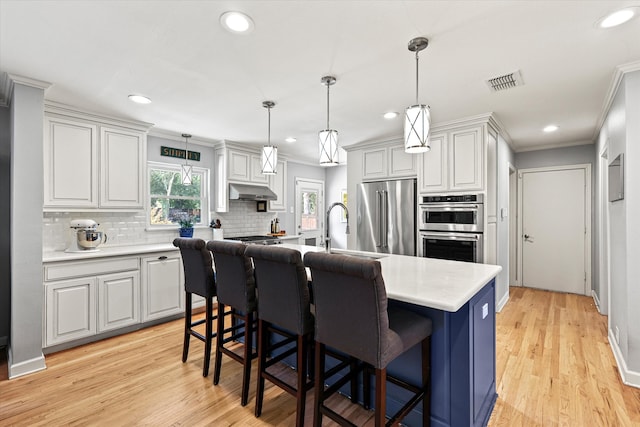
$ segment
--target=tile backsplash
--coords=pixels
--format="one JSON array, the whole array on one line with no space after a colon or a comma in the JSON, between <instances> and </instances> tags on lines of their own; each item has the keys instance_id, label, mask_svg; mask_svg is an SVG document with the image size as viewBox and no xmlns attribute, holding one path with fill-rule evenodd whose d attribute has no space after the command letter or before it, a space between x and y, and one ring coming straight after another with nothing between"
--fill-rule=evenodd
<instances>
[{"instance_id":1,"label":"tile backsplash","mask_svg":"<svg viewBox=\"0 0 640 427\"><path fill-rule=\"evenodd\" d=\"M72 219L92 219L100 224L97 229L107 234L108 239L104 246L118 246L147 244L170 243L178 234L177 229L167 230L156 230L150 231L146 229L146 212L82 212L78 213L58 212L44 212L43 217L43 243L45 252L63 250L68 247L73 236L69 224ZM211 220L220 219L225 237L230 237L246 235L263 235L269 233L271 220L277 217L277 213L269 212L256 212L256 202L246 201L230 201L230 211L225 213L211 212ZM212 229L204 227L194 229L194 236L209 241L212 237Z\"/></svg>"}]
</instances>

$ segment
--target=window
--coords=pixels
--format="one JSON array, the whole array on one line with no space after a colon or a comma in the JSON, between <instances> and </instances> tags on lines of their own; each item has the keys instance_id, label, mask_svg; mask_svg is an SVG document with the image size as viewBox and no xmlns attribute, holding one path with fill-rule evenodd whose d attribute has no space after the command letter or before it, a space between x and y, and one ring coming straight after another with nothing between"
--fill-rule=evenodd
<instances>
[{"instance_id":1,"label":"window","mask_svg":"<svg viewBox=\"0 0 640 427\"><path fill-rule=\"evenodd\" d=\"M177 225L179 220L189 218L193 220L194 225L207 225L209 213L208 193L209 173L208 169L193 167L193 184L184 186L181 181L181 165L148 162L149 190L148 222L151 227Z\"/></svg>"}]
</instances>

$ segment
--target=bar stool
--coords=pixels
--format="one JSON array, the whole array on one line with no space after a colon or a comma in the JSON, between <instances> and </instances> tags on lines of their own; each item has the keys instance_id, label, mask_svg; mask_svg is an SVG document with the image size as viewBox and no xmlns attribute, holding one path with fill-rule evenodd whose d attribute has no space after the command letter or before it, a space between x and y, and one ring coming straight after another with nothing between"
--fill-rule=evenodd
<instances>
[{"instance_id":1,"label":"bar stool","mask_svg":"<svg viewBox=\"0 0 640 427\"><path fill-rule=\"evenodd\" d=\"M413 392L413 396L401 410L392 416L387 425L398 424L422 399L423 403L423 426L430 425L430 339L432 328L431 320L410 311L387 306L387 297L380 262L373 260L366 260L343 255L307 252L303 263L311 269L316 311L315 336L315 374L316 378L314 416L314 426L321 426L323 414L343 425L350 424L346 419L324 405L324 401L336 390L330 388L324 391L325 371L325 346L329 346L359 359L375 369L375 426L385 426L386 398L386 380ZM422 347L421 385L412 385L388 375L386 369L389 363L419 342ZM365 390L364 405L369 407L369 376L365 374L363 383Z\"/></svg>"},{"instance_id":2,"label":"bar stool","mask_svg":"<svg viewBox=\"0 0 640 427\"><path fill-rule=\"evenodd\" d=\"M296 427L302 427L304 423L306 392L313 387L313 380L307 381L309 351L313 338L314 320L311 310L307 276L300 252L296 250L271 246L249 245L244 253L253 258L257 291L259 295L258 314L258 381L257 385L255 414L258 418L262 412L265 378L297 398ZM295 353L297 357L297 382L295 388L267 371L268 368ZM276 350L295 342L294 346L267 360L267 354L273 354ZM273 333L285 338L271 345L271 333Z\"/></svg>"},{"instance_id":3,"label":"bar stool","mask_svg":"<svg viewBox=\"0 0 640 427\"><path fill-rule=\"evenodd\" d=\"M213 322L218 316L214 315L213 300L216 294L216 290L212 265L211 253L206 249L204 240L195 238L175 238L172 244L180 249L183 265L184 273L185 303L185 323L182 362L186 362L188 356L190 337L193 336L205 343L203 376L207 377L209 369L212 341L217 335L213 330ZM192 293L205 298L205 318L193 321L192 312ZM193 328L205 323L205 334L203 335Z\"/></svg>"},{"instance_id":4,"label":"bar stool","mask_svg":"<svg viewBox=\"0 0 640 427\"><path fill-rule=\"evenodd\" d=\"M257 352L253 352L253 334L256 322L255 316L257 303L255 287L254 271L250 257L245 256L246 244L213 240L208 242L206 246L212 253L215 266L218 304L218 316L214 374L213 385L219 384L222 354L225 354L243 365L243 374L241 398L241 406L247 405L252 359L257 358ZM242 337L244 341L244 348L242 356L224 345L237 340ZM231 326L225 329L224 322L226 317L231 317ZM224 311L226 306L232 309L228 312Z\"/></svg>"}]
</instances>

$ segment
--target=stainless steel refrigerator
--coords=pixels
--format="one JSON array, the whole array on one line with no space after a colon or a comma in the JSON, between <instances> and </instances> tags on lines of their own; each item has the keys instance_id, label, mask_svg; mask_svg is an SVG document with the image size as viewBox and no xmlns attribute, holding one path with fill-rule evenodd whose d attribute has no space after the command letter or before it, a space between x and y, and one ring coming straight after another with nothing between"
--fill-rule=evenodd
<instances>
[{"instance_id":1,"label":"stainless steel refrigerator","mask_svg":"<svg viewBox=\"0 0 640 427\"><path fill-rule=\"evenodd\" d=\"M416 252L416 179L405 179L403 180L373 182L359 184L357 188L357 250L415 256Z\"/></svg>"}]
</instances>

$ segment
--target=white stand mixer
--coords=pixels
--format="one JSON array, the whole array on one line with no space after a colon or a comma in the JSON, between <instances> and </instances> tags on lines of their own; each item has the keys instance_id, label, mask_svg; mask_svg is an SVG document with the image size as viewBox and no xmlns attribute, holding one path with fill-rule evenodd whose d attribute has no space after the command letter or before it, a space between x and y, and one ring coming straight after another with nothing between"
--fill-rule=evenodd
<instances>
[{"instance_id":1,"label":"white stand mixer","mask_svg":"<svg viewBox=\"0 0 640 427\"><path fill-rule=\"evenodd\" d=\"M88 219L75 219L70 221L70 228L76 231L72 232L71 244L64 252L79 252L98 251L97 246L107 241L107 235L101 232L96 229L99 224L92 220Z\"/></svg>"}]
</instances>

